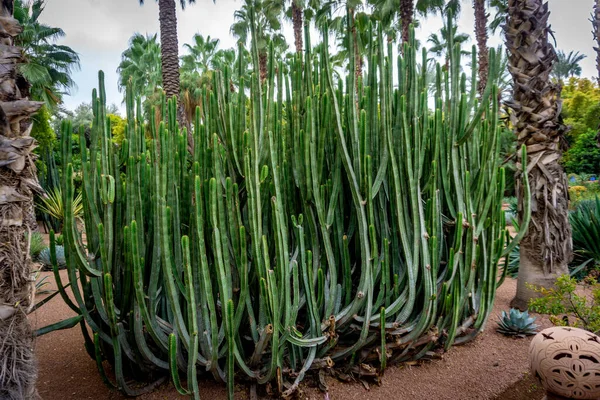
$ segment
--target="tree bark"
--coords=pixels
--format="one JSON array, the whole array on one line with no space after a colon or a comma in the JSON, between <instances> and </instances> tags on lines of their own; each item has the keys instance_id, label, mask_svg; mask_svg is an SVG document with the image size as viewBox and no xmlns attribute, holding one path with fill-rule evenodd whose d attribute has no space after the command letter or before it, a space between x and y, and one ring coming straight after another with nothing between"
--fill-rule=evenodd
<instances>
[{"instance_id":1,"label":"tree bark","mask_svg":"<svg viewBox=\"0 0 600 400\"><path fill-rule=\"evenodd\" d=\"M32 305L32 292L35 288L31 281L31 264L28 239L31 231L37 228L33 204L33 190L38 188L36 172L32 152L36 145L35 140L29 136L31 125L29 117L39 109L43 103L26 101L21 95L29 90L23 80L17 81L15 64L22 61L20 56L14 57L13 39L21 30L16 20L12 18L13 6L12 0L1 0L0 5L0 64L7 66L6 73L0 79L0 159L0 222L0 361L0 399L32 399L37 397L35 386L37 371L33 348L34 340L27 317L27 313Z\"/></svg>"},{"instance_id":2,"label":"tree bark","mask_svg":"<svg viewBox=\"0 0 600 400\"><path fill-rule=\"evenodd\" d=\"M188 150L193 151L193 138L190 125L185 115L185 111L183 105L179 100L180 86L180 80L178 47L177 26L176 5L175 0L159 0L159 14L160 30L161 52L161 61L163 88L168 99L176 96L177 102L177 120L181 129L187 128Z\"/></svg>"},{"instance_id":3,"label":"tree bark","mask_svg":"<svg viewBox=\"0 0 600 400\"><path fill-rule=\"evenodd\" d=\"M488 18L486 13L485 4L485 0L474 0L475 28L475 33L478 50L478 73L479 77L478 88L478 93L483 94L488 77L489 65L489 57L487 43L488 39L487 26L487 22Z\"/></svg>"},{"instance_id":4,"label":"tree bark","mask_svg":"<svg viewBox=\"0 0 600 400\"><path fill-rule=\"evenodd\" d=\"M355 57L355 75L357 82L357 91L358 89L358 79L362 77L362 56L359 50L357 32L355 20L355 13L354 9L350 9L351 27L351 32L353 39L353 45L354 49L353 49ZM353 51L350 48L349 51Z\"/></svg>"},{"instance_id":5,"label":"tree bark","mask_svg":"<svg viewBox=\"0 0 600 400\"><path fill-rule=\"evenodd\" d=\"M596 47L595 45L594 49L596 53L597 81L600 86L600 0L595 0L594 6L592 23L593 29L592 33L596 42ZM600 125L598 128L598 133L596 137L598 147L600 147Z\"/></svg>"},{"instance_id":6,"label":"tree bark","mask_svg":"<svg viewBox=\"0 0 600 400\"><path fill-rule=\"evenodd\" d=\"M260 50L259 53L259 70L261 82L265 82L267 78L268 73L267 64L268 55L266 50Z\"/></svg>"},{"instance_id":7,"label":"tree bark","mask_svg":"<svg viewBox=\"0 0 600 400\"><path fill-rule=\"evenodd\" d=\"M508 0L508 22L504 29L509 57L509 69L513 78L513 99L507 103L514 111L514 123L518 144L527 147L527 170L531 191L531 222L520 245L521 257L517 294L513 301L513 306L523 309L535 294L526 287L528 283L551 287L556 277L568 272L568 264L572 258L572 248L571 229L568 217L568 182L560 162L566 129L559 121L560 108L560 87L551 82L550 73L557 56L548 38L551 31L548 25L548 5L541 0ZM522 221L524 188L520 171L517 178L516 190L520 205L519 216Z\"/></svg>"},{"instance_id":8,"label":"tree bark","mask_svg":"<svg viewBox=\"0 0 600 400\"><path fill-rule=\"evenodd\" d=\"M403 44L409 42L410 25L413 21L414 8L414 4L413 0L400 0L400 15L402 30L402 38Z\"/></svg>"},{"instance_id":9,"label":"tree bark","mask_svg":"<svg viewBox=\"0 0 600 400\"><path fill-rule=\"evenodd\" d=\"M292 0L292 17L294 34L296 53L301 55L303 51L303 12L302 8L297 5L297 0Z\"/></svg>"}]
</instances>

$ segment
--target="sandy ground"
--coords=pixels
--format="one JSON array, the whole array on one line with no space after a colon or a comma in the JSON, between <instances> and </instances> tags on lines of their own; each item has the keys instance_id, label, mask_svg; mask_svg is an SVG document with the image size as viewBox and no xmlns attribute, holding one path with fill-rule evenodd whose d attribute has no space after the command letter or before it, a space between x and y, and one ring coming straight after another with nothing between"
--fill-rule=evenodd
<instances>
[{"instance_id":1,"label":"sandy ground","mask_svg":"<svg viewBox=\"0 0 600 400\"><path fill-rule=\"evenodd\" d=\"M387 369L380 386L370 385L368 390L360 383L343 383L328 377L329 399L402 399L425 400L462 399L496 399L509 398L502 394L518 385L528 371L527 355L530 338L524 339L507 338L495 332L496 322L502 310L509 310L509 303L516 290L516 281L508 278L498 290L495 306L484 333L472 342L452 349L443 355L442 359L415 366L392 366ZM38 392L44 400L124 399L121 394L110 389L103 384L93 361L85 351L81 332L78 328L54 332L39 338L36 345L39 369ZM34 325L40 327L75 314L57 297L30 316ZM212 380L201 381L201 398L214 400L226 398L226 391ZM170 384L165 384L156 391L140 398L145 400L186 398L179 395ZM302 388L301 399L324 399L325 395L307 383ZM519 399L540 400L539 390L535 395L521 385L518 391ZM248 398L248 389L239 386L236 398ZM544 327L552 326L546 318L539 317L537 322ZM66 271L61 271L64 277L66 282Z\"/></svg>"}]
</instances>

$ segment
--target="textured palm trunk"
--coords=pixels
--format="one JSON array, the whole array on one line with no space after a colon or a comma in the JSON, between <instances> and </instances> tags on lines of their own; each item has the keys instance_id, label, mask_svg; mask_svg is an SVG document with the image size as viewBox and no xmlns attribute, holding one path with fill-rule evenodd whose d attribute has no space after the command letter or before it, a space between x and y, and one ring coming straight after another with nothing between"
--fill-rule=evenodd
<instances>
[{"instance_id":1,"label":"textured palm trunk","mask_svg":"<svg viewBox=\"0 0 600 400\"><path fill-rule=\"evenodd\" d=\"M294 34L296 53L301 54L303 50L303 11L301 7L297 5L297 0L292 0L292 18Z\"/></svg>"},{"instance_id":2,"label":"textured palm trunk","mask_svg":"<svg viewBox=\"0 0 600 400\"><path fill-rule=\"evenodd\" d=\"M180 87L180 78L178 48L177 26L176 5L175 0L159 0L159 14L160 30L161 52L161 60L163 87L167 98L176 97L178 100L177 117L180 127L186 127L188 130L188 148L191 152L193 148L193 139L190 126L185 115L185 110L181 101L179 101Z\"/></svg>"},{"instance_id":3,"label":"textured palm trunk","mask_svg":"<svg viewBox=\"0 0 600 400\"><path fill-rule=\"evenodd\" d=\"M350 9L351 27L351 31L353 38L353 43L354 49L353 49L355 57L355 74L357 81L362 75L362 55L359 49L357 31L355 21L355 13L354 9ZM358 86L357 89L358 91Z\"/></svg>"},{"instance_id":4,"label":"textured palm trunk","mask_svg":"<svg viewBox=\"0 0 600 400\"><path fill-rule=\"evenodd\" d=\"M409 39L410 25L413 21L414 8L414 4L413 0L400 0L400 14L402 30L402 39L403 43L408 43Z\"/></svg>"},{"instance_id":5,"label":"textured palm trunk","mask_svg":"<svg viewBox=\"0 0 600 400\"><path fill-rule=\"evenodd\" d=\"M488 20L485 7L485 0L474 0L475 31L476 40L478 48L478 73L479 77L478 88L478 93L483 94L488 77L489 65L487 41L488 41L487 24L487 20Z\"/></svg>"},{"instance_id":6,"label":"textured palm trunk","mask_svg":"<svg viewBox=\"0 0 600 400\"><path fill-rule=\"evenodd\" d=\"M36 145L35 140L29 136L31 129L30 116L39 110L43 103L29 101L21 95L28 91L21 79L18 86L16 76L16 65L21 62L21 49L13 46L14 38L21 30L17 21L12 17L13 5L12 0L2 0L0 4L0 43L2 50L0 57L2 68L0 75L0 399L31 399L36 397L35 384L37 373L33 349L33 338L27 315L33 302L33 285L31 279L31 262L29 251L28 235L36 226L33 204L33 191L39 189L32 151Z\"/></svg>"},{"instance_id":7,"label":"textured palm trunk","mask_svg":"<svg viewBox=\"0 0 600 400\"><path fill-rule=\"evenodd\" d=\"M600 0L595 0L592 21L594 39L596 43L594 49L596 52L596 56L597 78L598 83L600 86ZM600 146L600 128L599 126L597 137L596 137L599 148Z\"/></svg>"},{"instance_id":8,"label":"textured palm trunk","mask_svg":"<svg viewBox=\"0 0 600 400\"><path fill-rule=\"evenodd\" d=\"M568 272L568 264L572 258L571 230L568 217L568 185L565 173L559 162L564 141L565 128L558 120L560 109L560 88L551 82L550 74L557 55L548 39L550 32L548 24L549 13L547 4L540 0L508 0L509 17L505 28L506 44L509 54L509 69L513 78L513 98L508 105L514 110L515 128L519 145L526 145L528 172L531 190L531 220L527 232L520 245L520 261L517 293L512 305L524 310L530 298L536 295L526 284L551 287L557 277ZM522 178L518 176L516 188L519 204L523 204L524 191L522 185Z\"/></svg>"},{"instance_id":9,"label":"textured palm trunk","mask_svg":"<svg viewBox=\"0 0 600 400\"><path fill-rule=\"evenodd\" d=\"M259 68L260 78L262 82L265 82L267 78L268 73L267 64L268 55L266 51L267 50L260 50L259 53Z\"/></svg>"}]
</instances>

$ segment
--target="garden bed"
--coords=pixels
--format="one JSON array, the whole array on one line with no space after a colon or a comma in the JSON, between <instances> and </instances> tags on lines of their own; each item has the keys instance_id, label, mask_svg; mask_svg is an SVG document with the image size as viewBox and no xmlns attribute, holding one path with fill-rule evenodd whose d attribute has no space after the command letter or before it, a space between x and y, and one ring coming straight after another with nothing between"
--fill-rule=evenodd
<instances>
[{"instance_id":1,"label":"garden bed","mask_svg":"<svg viewBox=\"0 0 600 400\"><path fill-rule=\"evenodd\" d=\"M459 399L524 399L539 400L543 397L537 383L528 376L527 353L530 339L513 339L505 337L495 332L497 318L502 310L509 310L509 303L516 290L516 281L509 278L498 290L495 306L484 331L476 340L463 346L453 347L439 360L428 362L419 362L408 365L392 366L386 370L380 385L358 381L354 383L343 383L331 377L326 378L330 399L376 399L409 398L414 400ZM39 366L38 391L44 400L121 399L125 397L105 386L101 380L93 360L86 354L79 328L54 332L38 339L36 349ZM72 311L58 297L30 316L34 326L40 327L72 315ZM214 382L208 378L200 381L200 398L226 399L226 388ZM178 395L172 385L166 383L153 393L140 397L144 399L161 399L188 398ZM301 387L303 399L323 399L325 395L315 387L315 380L308 376ZM239 384L236 388L236 398L250 398L248 389ZM545 317L539 317L537 322L545 327L552 326ZM66 271L62 271L61 275L66 279Z\"/></svg>"}]
</instances>

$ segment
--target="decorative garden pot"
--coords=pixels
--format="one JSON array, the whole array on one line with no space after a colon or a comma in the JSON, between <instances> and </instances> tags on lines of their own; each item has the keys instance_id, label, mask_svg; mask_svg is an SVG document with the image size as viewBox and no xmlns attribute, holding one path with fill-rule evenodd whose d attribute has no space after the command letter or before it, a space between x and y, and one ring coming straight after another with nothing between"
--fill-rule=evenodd
<instances>
[{"instance_id":1,"label":"decorative garden pot","mask_svg":"<svg viewBox=\"0 0 600 400\"><path fill-rule=\"evenodd\" d=\"M535 336L531 343L529 352L531 369L534 376L538 378L548 393L572 399L600 399L600 337L582 329L566 327L552 327L542 331Z\"/></svg>"}]
</instances>

